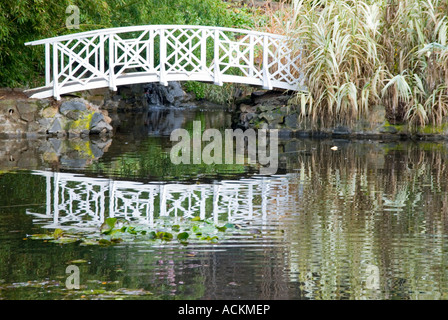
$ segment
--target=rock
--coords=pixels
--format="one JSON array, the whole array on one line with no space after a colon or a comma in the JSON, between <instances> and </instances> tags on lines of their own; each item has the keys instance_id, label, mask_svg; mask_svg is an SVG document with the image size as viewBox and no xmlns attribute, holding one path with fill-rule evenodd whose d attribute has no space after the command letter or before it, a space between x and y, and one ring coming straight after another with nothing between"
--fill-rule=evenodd
<instances>
[{"instance_id":1,"label":"rock","mask_svg":"<svg viewBox=\"0 0 448 320\"><path fill-rule=\"evenodd\" d=\"M81 132L79 131L68 131L68 137L71 138L79 138L81 134Z\"/></svg>"},{"instance_id":2,"label":"rock","mask_svg":"<svg viewBox=\"0 0 448 320\"><path fill-rule=\"evenodd\" d=\"M51 100L49 99L40 99L35 101L38 107L38 109L43 109L49 107L51 104Z\"/></svg>"},{"instance_id":3,"label":"rock","mask_svg":"<svg viewBox=\"0 0 448 320\"><path fill-rule=\"evenodd\" d=\"M287 95L286 95L281 92L275 91L269 91L263 92L257 91L259 92L253 92L251 96L252 100L253 100L254 104L266 104L279 106L284 105L286 105L291 96Z\"/></svg>"},{"instance_id":4,"label":"rock","mask_svg":"<svg viewBox=\"0 0 448 320\"><path fill-rule=\"evenodd\" d=\"M269 112L279 107L280 106L270 105L265 105L259 104L256 106L259 111L264 112Z\"/></svg>"},{"instance_id":5,"label":"rock","mask_svg":"<svg viewBox=\"0 0 448 320\"><path fill-rule=\"evenodd\" d=\"M35 117L35 113L37 109L37 105L29 102L24 101L22 102L18 102L17 105L17 109L20 115L20 118L25 121L30 122L30 121L34 121Z\"/></svg>"},{"instance_id":6,"label":"rock","mask_svg":"<svg viewBox=\"0 0 448 320\"><path fill-rule=\"evenodd\" d=\"M103 120L100 120L95 126L90 129L90 133L94 134L98 134L103 132L109 132L113 130L113 128Z\"/></svg>"},{"instance_id":7,"label":"rock","mask_svg":"<svg viewBox=\"0 0 448 320\"><path fill-rule=\"evenodd\" d=\"M106 122L106 123L111 124L112 120L112 118L106 115L105 114L104 119Z\"/></svg>"},{"instance_id":8,"label":"rock","mask_svg":"<svg viewBox=\"0 0 448 320\"><path fill-rule=\"evenodd\" d=\"M24 114L33 113L37 110L37 106L36 104L24 101L21 101L17 103L17 109L21 115Z\"/></svg>"},{"instance_id":9,"label":"rock","mask_svg":"<svg viewBox=\"0 0 448 320\"><path fill-rule=\"evenodd\" d=\"M181 86L179 82L174 81L172 82L168 82L168 86L164 86L158 83L151 83L147 84L144 88L145 92L145 97L149 105L168 106L180 106L186 95Z\"/></svg>"},{"instance_id":10,"label":"rock","mask_svg":"<svg viewBox=\"0 0 448 320\"><path fill-rule=\"evenodd\" d=\"M62 151L62 144L61 140L53 138L50 138L49 140L53 149L54 150L56 154L60 154Z\"/></svg>"},{"instance_id":11,"label":"rock","mask_svg":"<svg viewBox=\"0 0 448 320\"><path fill-rule=\"evenodd\" d=\"M105 100L104 96L93 96L88 98L89 102L91 102L93 104L99 106L97 107L102 107L104 104L104 100Z\"/></svg>"},{"instance_id":12,"label":"rock","mask_svg":"<svg viewBox=\"0 0 448 320\"><path fill-rule=\"evenodd\" d=\"M296 114L290 114L285 117L285 123L286 127L293 128L297 128L298 126L298 115Z\"/></svg>"},{"instance_id":13,"label":"rock","mask_svg":"<svg viewBox=\"0 0 448 320\"><path fill-rule=\"evenodd\" d=\"M393 126L387 125L389 126L383 126L379 129L380 133L387 133L394 134L398 132L398 129Z\"/></svg>"},{"instance_id":14,"label":"rock","mask_svg":"<svg viewBox=\"0 0 448 320\"><path fill-rule=\"evenodd\" d=\"M87 109L85 102L79 99L74 100L64 101L61 105L59 109L60 113L64 115L66 115L71 111L86 111Z\"/></svg>"},{"instance_id":15,"label":"rock","mask_svg":"<svg viewBox=\"0 0 448 320\"><path fill-rule=\"evenodd\" d=\"M96 126L100 121L105 121L105 118L103 114L101 113L97 113L97 112L93 114L92 117L90 124L90 128L92 128ZM106 122L107 124L107 121Z\"/></svg>"},{"instance_id":16,"label":"rock","mask_svg":"<svg viewBox=\"0 0 448 320\"><path fill-rule=\"evenodd\" d=\"M37 121L40 127L41 128L37 131L40 132L47 132L47 130L51 127L53 119L45 118L40 118L42 119L38 119Z\"/></svg>"},{"instance_id":17,"label":"rock","mask_svg":"<svg viewBox=\"0 0 448 320\"><path fill-rule=\"evenodd\" d=\"M101 158L99 157L103 156L104 152L98 147L99 146L94 143L92 143L91 142L90 147L91 152L95 158Z\"/></svg>"},{"instance_id":18,"label":"rock","mask_svg":"<svg viewBox=\"0 0 448 320\"><path fill-rule=\"evenodd\" d=\"M247 122L251 120L257 116L256 113L246 113L242 114L240 118L243 122Z\"/></svg>"},{"instance_id":19,"label":"rock","mask_svg":"<svg viewBox=\"0 0 448 320\"><path fill-rule=\"evenodd\" d=\"M48 131L49 134L55 134L62 133L64 130L63 131L62 126L60 120L57 118L55 118L53 123Z\"/></svg>"},{"instance_id":20,"label":"rock","mask_svg":"<svg viewBox=\"0 0 448 320\"><path fill-rule=\"evenodd\" d=\"M284 115L279 113L271 112L264 112L259 115L259 118L263 118L270 124L277 124L282 123L284 119Z\"/></svg>"},{"instance_id":21,"label":"rock","mask_svg":"<svg viewBox=\"0 0 448 320\"><path fill-rule=\"evenodd\" d=\"M333 134L336 135L347 135L351 133L351 131L348 127L344 126L338 126L333 129Z\"/></svg>"},{"instance_id":22,"label":"rock","mask_svg":"<svg viewBox=\"0 0 448 320\"><path fill-rule=\"evenodd\" d=\"M256 106L252 106L245 104L241 104L240 107L240 111L243 113L252 113L256 112L257 107Z\"/></svg>"},{"instance_id":23,"label":"rock","mask_svg":"<svg viewBox=\"0 0 448 320\"><path fill-rule=\"evenodd\" d=\"M83 168L86 166L87 162L87 160L85 159L69 158L75 156L68 155L64 155L64 156L60 158L60 161L61 165L66 167L73 168Z\"/></svg>"},{"instance_id":24,"label":"rock","mask_svg":"<svg viewBox=\"0 0 448 320\"><path fill-rule=\"evenodd\" d=\"M75 121L80 119L83 115L82 112L81 112L77 110L72 110L66 113L66 117L70 119Z\"/></svg>"},{"instance_id":25,"label":"rock","mask_svg":"<svg viewBox=\"0 0 448 320\"><path fill-rule=\"evenodd\" d=\"M57 114L58 110L56 107L51 107L51 106L42 110L42 116L45 118L51 118L53 117Z\"/></svg>"}]
</instances>

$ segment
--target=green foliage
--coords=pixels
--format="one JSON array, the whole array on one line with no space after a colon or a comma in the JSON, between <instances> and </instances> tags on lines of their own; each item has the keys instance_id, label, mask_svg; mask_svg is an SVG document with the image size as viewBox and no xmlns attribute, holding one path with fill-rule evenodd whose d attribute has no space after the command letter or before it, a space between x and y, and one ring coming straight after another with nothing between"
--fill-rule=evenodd
<instances>
[{"instance_id":1,"label":"green foliage","mask_svg":"<svg viewBox=\"0 0 448 320\"><path fill-rule=\"evenodd\" d=\"M35 85L40 83L39 75L44 71L43 47L25 47L24 42L70 33L110 26L110 12L106 2L102 0L98 6L98 1L92 0L80 0L76 1L62 0L53 1L35 0L20 0L16 1L0 1L0 86ZM69 4L77 5L81 11L81 21L80 30L66 28L65 23L68 16L65 12Z\"/></svg>"},{"instance_id":2,"label":"green foliage","mask_svg":"<svg viewBox=\"0 0 448 320\"><path fill-rule=\"evenodd\" d=\"M183 24L234 27L249 27L251 23L250 14L246 11L242 11L237 14L228 8L227 4L219 0L104 0L100 1L92 0L57 0L53 1L37 0L0 1L0 86L16 87L21 86L35 86L43 84L44 61L44 46L29 47L24 45L25 42L66 34L110 27L119 27L135 25L162 24ZM68 5L77 5L80 11L80 29L66 29L66 19L70 16L65 12Z\"/></svg>"},{"instance_id":3,"label":"green foliage","mask_svg":"<svg viewBox=\"0 0 448 320\"><path fill-rule=\"evenodd\" d=\"M189 92L194 94L197 100L204 99L211 102L222 105L230 105L234 102L235 91L240 89L241 85L232 83L225 83L221 86L216 85L207 83L193 81L189 81L184 84L184 88L186 92Z\"/></svg>"}]
</instances>

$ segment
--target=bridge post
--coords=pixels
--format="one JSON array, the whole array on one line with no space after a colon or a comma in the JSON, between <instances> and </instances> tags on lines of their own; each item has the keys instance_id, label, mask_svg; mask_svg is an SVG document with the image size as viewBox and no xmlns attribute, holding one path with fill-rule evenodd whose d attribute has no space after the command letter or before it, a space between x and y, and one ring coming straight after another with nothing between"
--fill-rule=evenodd
<instances>
[{"instance_id":1,"label":"bridge post","mask_svg":"<svg viewBox=\"0 0 448 320\"><path fill-rule=\"evenodd\" d=\"M53 95L56 100L60 100L60 99L58 84L58 44L59 43L55 42L53 44Z\"/></svg>"},{"instance_id":2,"label":"bridge post","mask_svg":"<svg viewBox=\"0 0 448 320\"><path fill-rule=\"evenodd\" d=\"M269 69L268 64L269 66L268 51L269 46L268 42L268 38L266 34L263 37L263 88L265 89L272 90L272 85L270 79Z\"/></svg>"},{"instance_id":3,"label":"bridge post","mask_svg":"<svg viewBox=\"0 0 448 320\"><path fill-rule=\"evenodd\" d=\"M214 84L217 85L222 86L223 84L221 77L219 65L219 47L220 43L219 38L219 30L215 28L214 33Z\"/></svg>"},{"instance_id":4,"label":"bridge post","mask_svg":"<svg viewBox=\"0 0 448 320\"><path fill-rule=\"evenodd\" d=\"M253 35L249 35L249 44L250 48L249 53L249 75L251 78L254 77L254 53L255 49L254 44L254 37Z\"/></svg>"},{"instance_id":5,"label":"bridge post","mask_svg":"<svg viewBox=\"0 0 448 320\"><path fill-rule=\"evenodd\" d=\"M104 35L100 35L100 39L99 54L100 55L99 60L99 66L101 74L104 74L105 68L105 58L104 51L105 37Z\"/></svg>"},{"instance_id":6,"label":"bridge post","mask_svg":"<svg viewBox=\"0 0 448 320\"><path fill-rule=\"evenodd\" d=\"M50 77L51 77L50 73L51 71L50 67L51 63L50 56L50 43L45 43L45 86L48 87L50 86Z\"/></svg>"},{"instance_id":7,"label":"bridge post","mask_svg":"<svg viewBox=\"0 0 448 320\"><path fill-rule=\"evenodd\" d=\"M114 55L115 48L114 39L114 35L111 33L109 36L109 89L113 91L117 91L117 87L115 84L115 53Z\"/></svg>"},{"instance_id":8,"label":"bridge post","mask_svg":"<svg viewBox=\"0 0 448 320\"><path fill-rule=\"evenodd\" d=\"M159 79L159 83L165 86L169 85L168 84L166 80L166 72L165 68L166 56L166 44L165 29L162 28L160 31L160 62L159 64L160 68Z\"/></svg>"},{"instance_id":9,"label":"bridge post","mask_svg":"<svg viewBox=\"0 0 448 320\"><path fill-rule=\"evenodd\" d=\"M201 50L201 68L202 72L207 73L206 52L206 50L207 30L203 29L202 31L201 40L201 46L200 44Z\"/></svg>"},{"instance_id":10,"label":"bridge post","mask_svg":"<svg viewBox=\"0 0 448 320\"><path fill-rule=\"evenodd\" d=\"M114 52L114 34L110 34L109 37L109 86L110 90L117 91L117 88L115 84L115 78L114 65L115 67L114 60L115 57Z\"/></svg>"}]
</instances>

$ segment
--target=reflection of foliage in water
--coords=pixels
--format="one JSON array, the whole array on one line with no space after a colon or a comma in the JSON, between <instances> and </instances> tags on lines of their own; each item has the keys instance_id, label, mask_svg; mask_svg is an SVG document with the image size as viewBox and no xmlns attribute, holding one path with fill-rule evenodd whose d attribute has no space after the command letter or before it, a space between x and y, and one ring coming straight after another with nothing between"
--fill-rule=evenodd
<instances>
[{"instance_id":1,"label":"reflection of foliage in water","mask_svg":"<svg viewBox=\"0 0 448 320\"><path fill-rule=\"evenodd\" d=\"M130 179L135 178L148 178L168 180L185 180L196 179L202 176L229 176L246 173L248 169L245 165L233 164L212 164L208 165L203 162L200 164L173 164L170 158L170 149L163 149L160 143L160 138L148 138L139 148L138 152L133 152L129 154L124 153L111 162L105 163L101 161L92 164L89 171L100 172L108 176L126 177Z\"/></svg>"},{"instance_id":2,"label":"reflection of foliage in water","mask_svg":"<svg viewBox=\"0 0 448 320\"><path fill-rule=\"evenodd\" d=\"M155 179L174 180L179 180L196 179L202 176L211 177L228 177L247 173L250 169L249 165L233 164L205 164L202 160L200 164L185 164L181 163L177 165L173 164L170 158L170 154L171 148L178 142L171 142L167 137L148 137L131 152L121 154L111 161L106 164L100 160L98 163L94 163L90 168L91 171L100 172L109 176L115 176L131 178L137 177L142 178L150 177ZM184 127L189 133L192 140L193 136L193 121L201 121L202 125L201 130L201 135L213 120L206 116L204 112L197 112L195 116L186 123ZM209 142L202 142L203 149ZM224 138L222 153L224 156ZM193 153L193 148L191 148L191 156ZM226 128L218 128L222 130Z\"/></svg>"}]
</instances>

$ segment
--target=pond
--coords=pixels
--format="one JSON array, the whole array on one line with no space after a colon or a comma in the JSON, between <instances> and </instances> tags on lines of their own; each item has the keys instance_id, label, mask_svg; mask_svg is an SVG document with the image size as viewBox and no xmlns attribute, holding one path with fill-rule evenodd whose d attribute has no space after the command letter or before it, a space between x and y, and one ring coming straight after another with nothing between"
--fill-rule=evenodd
<instances>
[{"instance_id":1,"label":"pond","mask_svg":"<svg viewBox=\"0 0 448 320\"><path fill-rule=\"evenodd\" d=\"M192 299L196 300L235 299L448 299L448 151L446 142L358 141L319 139L280 139L279 171L273 176L260 176L256 167L247 165L173 165L168 157L172 144L168 134L175 128L189 128L193 120L199 120L208 128L224 129L230 127L230 114L221 110L181 110L160 108L147 114L123 115L119 131L108 141L62 141L51 139L44 141L2 140L0 159L0 299ZM104 232L105 221L111 221L127 226L129 222L142 232L120 232L116 242ZM68 271L75 269L79 275L79 289L67 287ZM168 231L174 237L150 237L150 231Z\"/></svg>"}]
</instances>

